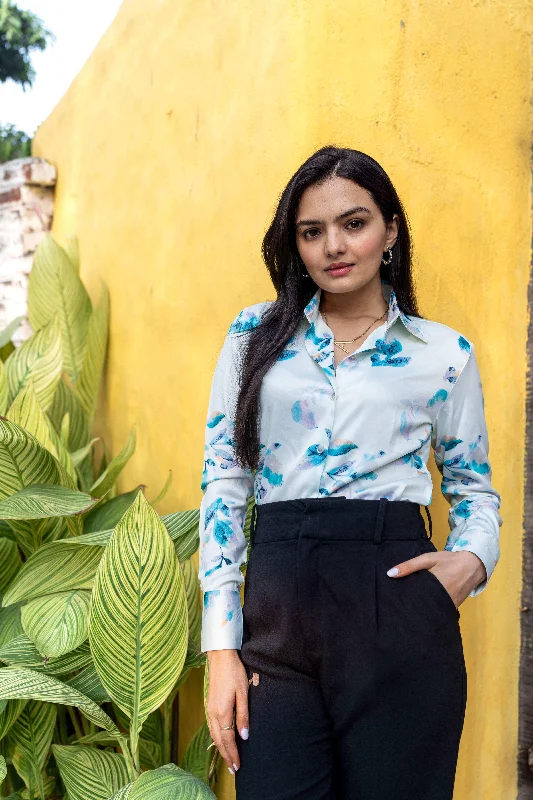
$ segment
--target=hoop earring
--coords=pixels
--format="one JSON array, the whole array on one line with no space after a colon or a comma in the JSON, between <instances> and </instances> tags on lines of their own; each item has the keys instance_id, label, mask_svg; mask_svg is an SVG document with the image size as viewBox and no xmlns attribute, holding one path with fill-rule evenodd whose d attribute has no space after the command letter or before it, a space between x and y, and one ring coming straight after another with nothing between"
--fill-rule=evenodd
<instances>
[{"instance_id":1,"label":"hoop earring","mask_svg":"<svg viewBox=\"0 0 533 800\"><path fill-rule=\"evenodd\" d=\"M386 266L390 265L393 259L393 255L392 250L389 246L387 249L389 254L389 258L388 261L385 261L382 256L381 263L381 264Z\"/></svg>"},{"instance_id":2,"label":"hoop earring","mask_svg":"<svg viewBox=\"0 0 533 800\"><path fill-rule=\"evenodd\" d=\"M311 278L311 276L306 272L304 272L303 275L304 278Z\"/></svg>"}]
</instances>

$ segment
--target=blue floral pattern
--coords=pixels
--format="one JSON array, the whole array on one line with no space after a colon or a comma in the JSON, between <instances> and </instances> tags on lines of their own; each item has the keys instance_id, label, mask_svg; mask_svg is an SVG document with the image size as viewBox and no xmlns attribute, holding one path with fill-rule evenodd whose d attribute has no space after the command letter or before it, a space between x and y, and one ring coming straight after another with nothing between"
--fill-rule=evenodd
<instances>
[{"instance_id":1,"label":"blue floral pattern","mask_svg":"<svg viewBox=\"0 0 533 800\"><path fill-rule=\"evenodd\" d=\"M238 390L238 366L250 331L260 324L271 300L242 309L229 327L214 372L206 422L200 515L200 581L204 596L201 651L240 647L242 642L242 616L239 592L244 580L240 568L247 558L247 544L243 529L248 499L253 496L257 504L296 498L341 495L354 498L406 500L430 506L434 487L427 464L432 450L441 481L441 491L449 505L447 550L468 550L477 554L485 565L488 578L471 592L472 597L483 591L499 559L500 496L492 485L482 387L473 342L446 325L402 313L391 285L382 280L382 290L389 307L386 322L367 336L357 349L335 365L332 333L319 312L320 288L306 306L297 329L262 382L260 404L260 458L255 474L237 463L234 451L234 413Z\"/></svg>"}]
</instances>

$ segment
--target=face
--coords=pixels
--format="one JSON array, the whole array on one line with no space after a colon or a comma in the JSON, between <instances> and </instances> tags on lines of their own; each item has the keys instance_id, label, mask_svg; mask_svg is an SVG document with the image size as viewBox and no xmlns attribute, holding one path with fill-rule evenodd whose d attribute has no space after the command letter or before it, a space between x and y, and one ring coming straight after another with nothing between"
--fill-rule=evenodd
<instances>
[{"instance_id":1,"label":"face","mask_svg":"<svg viewBox=\"0 0 533 800\"><path fill-rule=\"evenodd\" d=\"M378 207L373 200L369 192L351 180L339 177L333 177L320 184L309 186L302 195L296 215L296 241L298 250L308 272L317 285L326 291L339 293L357 290L374 282L380 287L379 268L384 252L395 243L398 235L399 217L395 214L392 221L386 225ZM386 261L390 257L385 253Z\"/></svg>"}]
</instances>

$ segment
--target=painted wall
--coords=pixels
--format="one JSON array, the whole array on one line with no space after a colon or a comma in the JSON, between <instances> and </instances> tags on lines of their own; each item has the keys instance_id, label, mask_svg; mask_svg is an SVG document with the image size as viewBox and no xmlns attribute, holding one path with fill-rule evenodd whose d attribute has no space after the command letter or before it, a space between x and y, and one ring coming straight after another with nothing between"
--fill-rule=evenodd
<instances>
[{"instance_id":1,"label":"painted wall","mask_svg":"<svg viewBox=\"0 0 533 800\"><path fill-rule=\"evenodd\" d=\"M205 412L214 362L231 318L245 305L275 297L259 254L260 241L282 187L303 159L327 142L363 149L380 161L397 185L410 217L417 256L416 275L422 313L458 330L475 342L484 388L495 487L502 494L502 557L487 592L464 603L461 620L469 676L468 707L457 778L456 800L516 797L517 702L523 488L526 296L531 254L530 190L532 9L529 0L373 0L316 0L151 1L125 0L118 16L67 93L37 134L34 153L56 163L59 175L54 233L60 240L73 231L81 238L82 274L95 298L101 277L109 284L112 300L110 357L100 419L101 430L117 452L135 423L138 430L138 451L119 483L123 490L143 481L154 498L172 468L175 480L160 512L199 506ZM200 676L182 691L183 746L202 719ZM447 530L447 507L436 486L432 508L438 547L443 546ZM233 779L222 767L219 797L233 798Z\"/></svg>"}]
</instances>

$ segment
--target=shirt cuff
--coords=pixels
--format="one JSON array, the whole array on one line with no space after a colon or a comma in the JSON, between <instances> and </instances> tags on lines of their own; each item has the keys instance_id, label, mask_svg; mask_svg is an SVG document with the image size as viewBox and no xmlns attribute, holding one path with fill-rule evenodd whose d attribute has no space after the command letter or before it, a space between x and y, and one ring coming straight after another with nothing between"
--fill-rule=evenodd
<instances>
[{"instance_id":1,"label":"shirt cuff","mask_svg":"<svg viewBox=\"0 0 533 800\"><path fill-rule=\"evenodd\" d=\"M444 549L453 552L464 551L468 551L472 552L478 556L484 564L487 574L487 578L477 585L468 595L474 597L478 595L485 589L499 559L499 546L492 536L483 529L471 527L467 529L460 524L451 533Z\"/></svg>"},{"instance_id":2,"label":"shirt cuff","mask_svg":"<svg viewBox=\"0 0 533 800\"><path fill-rule=\"evenodd\" d=\"M203 604L201 639L201 651L206 652L210 650L229 649L240 649L242 644L243 624L242 611L239 588L235 583L234 587L229 586L219 589L204 591Z\"/></svg>"}]
</instances>

